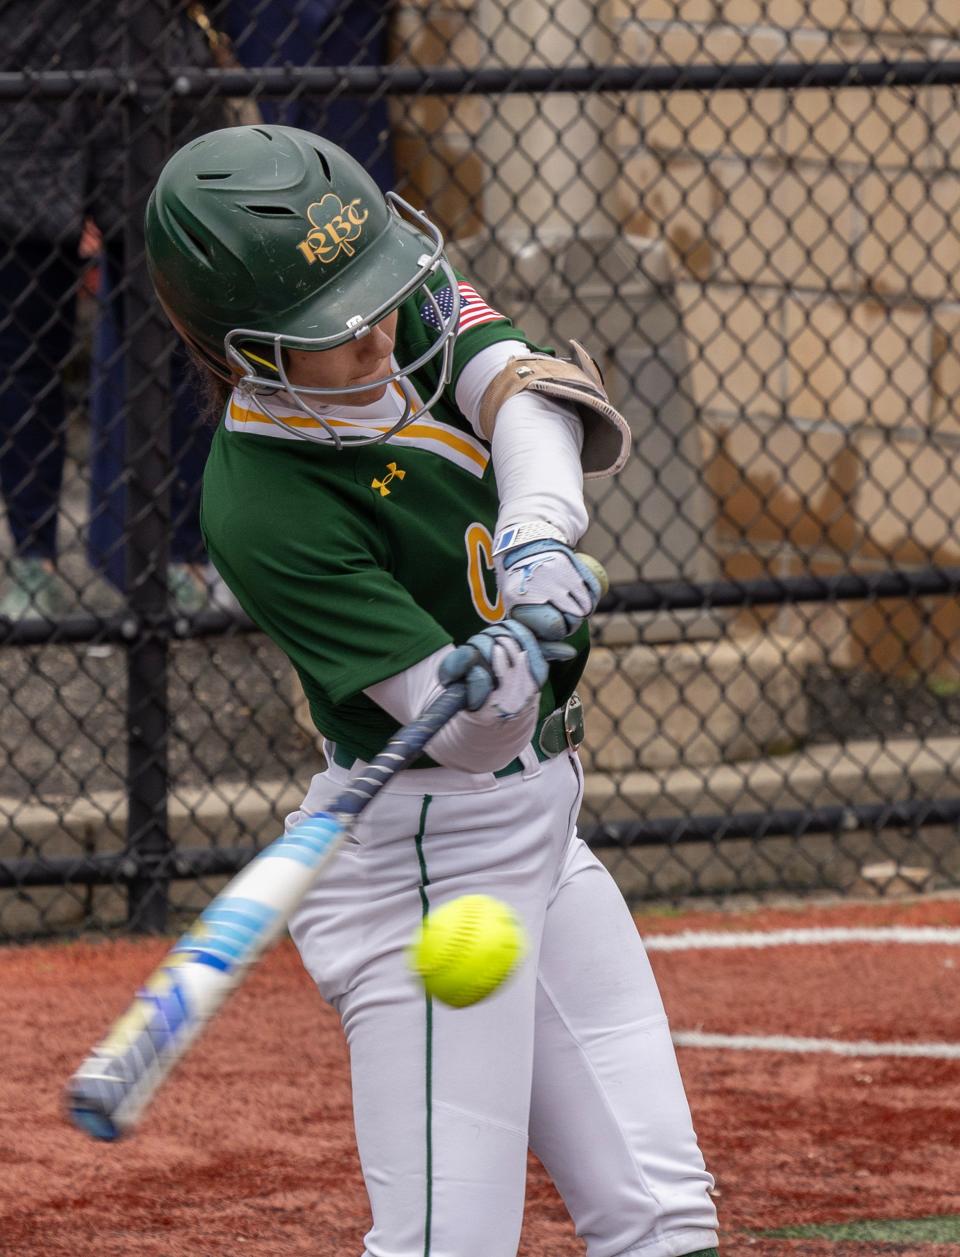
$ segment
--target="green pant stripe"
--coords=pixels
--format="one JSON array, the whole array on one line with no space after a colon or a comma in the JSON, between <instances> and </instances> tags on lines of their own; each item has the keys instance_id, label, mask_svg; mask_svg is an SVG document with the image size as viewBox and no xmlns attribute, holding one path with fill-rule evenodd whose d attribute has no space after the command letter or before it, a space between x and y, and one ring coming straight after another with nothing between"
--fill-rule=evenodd
<instances>
[{"instance_id":1,"label":"green pant stripe","mask_svg":"<svg viewBox=\"0 0 960 1257\"><path fill-rule=\"evenodd\" d=\"M425 1056L425 1102L426 1114L425 1143L426 1189L424 1235L424 1257L430 1257L432 1220L432 1193L433 1161L432 1126L433 1003L428 994L425 998L426 1017L425 1022L426 1035ZM429 900L425 889L430 885L423 847L423 839L427 813L433 796L424 795L415 842L420 871L420 883L419 890L423 920L429 913Z\"/></svg>"}]
</instances>

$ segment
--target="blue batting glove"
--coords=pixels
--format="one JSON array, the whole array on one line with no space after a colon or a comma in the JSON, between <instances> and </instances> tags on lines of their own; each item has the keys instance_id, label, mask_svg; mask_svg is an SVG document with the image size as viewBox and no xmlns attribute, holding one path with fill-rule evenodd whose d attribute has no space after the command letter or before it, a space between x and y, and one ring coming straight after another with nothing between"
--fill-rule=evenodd
<instances>
[{"instance_id":1,"label":"blue batting glove","mask_svg":"<svg viewBox=\"0 0 960 1257\"><path fill-rule=\"evenodd\" d=\"M601 583L594 571L568 546L557 538L530 540L495 555L498 583L507 614L527 627L542 641L561 640L572 634L595 609L603 593Z\"/></svg>"},{"instance_id":2,"label":"blue batting glove","mask_svg":"<svg viewBox=\"0 0 960 1257\"><path fill-rule=\"evenodd\" d=\"M444 658L438 672L440 682L446 686L455 681L464 681L467 693L466 707L477 714L485 709L491 719L511 719L525 709L535 700L547 679L549 661L572 659L577 653L573 647L557 642L539 642L529 627L507 618L474 635Z\"/></svg>"}]
</instances>

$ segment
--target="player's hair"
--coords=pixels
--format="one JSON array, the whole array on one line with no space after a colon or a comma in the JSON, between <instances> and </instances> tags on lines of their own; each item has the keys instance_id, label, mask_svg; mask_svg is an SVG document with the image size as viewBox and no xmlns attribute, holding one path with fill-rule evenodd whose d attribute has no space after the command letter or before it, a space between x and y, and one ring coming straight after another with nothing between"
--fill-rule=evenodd
<instances>
[{"instance_id":1,"label":"player's hair","mask_svg":"<svg viewBox=\"0 0 960 1257\"><path fill-rule=\"evenodd\" d=\"M201 421L213 427L218 425L223 415L232 391L231 386L187 345L187 355L190 366L191 383L197 392L199 401L198 414Z\"/></svg>"}]
</instances>

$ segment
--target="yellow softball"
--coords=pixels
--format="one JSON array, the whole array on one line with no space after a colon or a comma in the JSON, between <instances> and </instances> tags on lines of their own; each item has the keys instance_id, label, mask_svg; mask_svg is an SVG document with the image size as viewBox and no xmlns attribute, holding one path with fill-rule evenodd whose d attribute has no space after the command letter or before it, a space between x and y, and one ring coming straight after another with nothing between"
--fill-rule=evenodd
<instances>
[{"instance_id":1,"label":"yellow softball","mask_svg":"<svg viewBox=\"0 0 960 1257\"><path fill-rule=\"evenodd\" d=\"M474 894L459 897L430 910L413 937L408 950L409 966L419 975L428 994L454 1007L464 1007L480 1001L495 991L516 968L526 951L525 935L521 924L509 905L488 895Z\"/></svg>"},{"instance_id":2,"label":"yellow softball","mask_svg":"<svg viewBox=\"0 0 960 1257\"><path fill-rule=\"evenodd\" d=\"M609 590L609 579L606 571L602 564L594 557L584 552L577 552L577 557L592 573L599 582L601 589L601 596L606 594Z\"/></svg>"}]
</instances>

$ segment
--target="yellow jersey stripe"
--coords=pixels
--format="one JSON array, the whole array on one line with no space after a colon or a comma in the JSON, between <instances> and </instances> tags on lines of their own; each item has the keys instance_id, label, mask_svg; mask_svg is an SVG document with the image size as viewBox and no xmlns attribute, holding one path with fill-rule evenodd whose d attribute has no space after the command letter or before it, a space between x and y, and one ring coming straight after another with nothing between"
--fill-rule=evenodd
<instances>
[{"instance_id":1,"label":"yellow jersey stripe","mask_svg":"<svg viewBox=\"0 0 960 1257\"><path fill-rule=\"evenodd\" d=\"M485 470L489 460L489 453L477 442L473 442L468 438L428 421L417 421L402 429L397 438L401 442L406 439L413 441L418 439L438 441L449 446L478 467L481 473Z\"/></svg>"},{"instance_id":2,"label":"yellow jersey stripe","mask_svg":"<svg viewBox=\"0 0 960 1257\"><path fill-rule=\"evenodd\" d=\"M489 462L489 452L480 442L435 421L421 418L409 424L387 443L408 443L416 446L424 442L436 443L446 447L468 463L482 476ZM230 419L236 424L270 424L269 418L260 411L240 406L235 399L231 399L229 411ZM334 428L362 428L367 431L388 432L391 426L391 422L357 424L353 421L332 417L326 421ZM282 414L283 422L294 428L321 429L322 425L313 417L296 414Z\"/></svg>"},{"instance_id":3,"label":"yellow jersey stripe","mask_svg":"<svg viewBox=\"0 0 960 1257\"><path fill-rule=\"evenodd\" d=\"M255 423L272 424L272 419L265 412L242 407L232 398L230 405L230 418L236 423ZM297 428L322 428L321 423L316 418L294 413L285 414L280 415L287 426ZM381 432L389 431L390 422L376 423L366 423L358 425L352 421L330 417L327 421L331 427L362 427Z\"/></svg>"}]
</instances>

